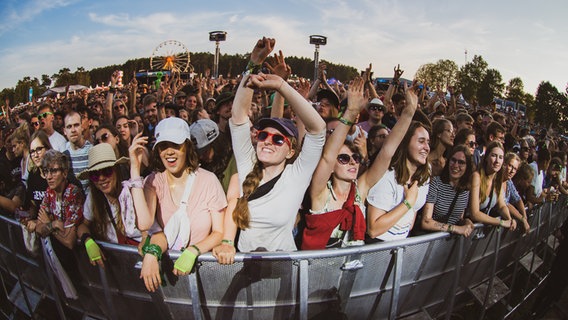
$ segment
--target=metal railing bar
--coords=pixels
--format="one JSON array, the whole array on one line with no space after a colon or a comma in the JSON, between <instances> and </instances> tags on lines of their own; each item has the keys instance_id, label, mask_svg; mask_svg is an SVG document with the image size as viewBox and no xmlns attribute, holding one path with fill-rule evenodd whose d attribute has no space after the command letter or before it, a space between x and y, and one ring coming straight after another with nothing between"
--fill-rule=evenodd
<instances>
[{"instance_id":1,"label":"metal railing bar","mask_svg":"<svg viewBox=\"0 0 568 320\"><path fill-rule=\"evenodd\" d=\"M389 319L395 320L396 317L398 306L400 290L400 285L402 273L402 268L404 247L399 247L392 251L395 257L394 271L393 276L393 287L391 299L390 304L390 308Z\"/></svg>"}]
</instances>

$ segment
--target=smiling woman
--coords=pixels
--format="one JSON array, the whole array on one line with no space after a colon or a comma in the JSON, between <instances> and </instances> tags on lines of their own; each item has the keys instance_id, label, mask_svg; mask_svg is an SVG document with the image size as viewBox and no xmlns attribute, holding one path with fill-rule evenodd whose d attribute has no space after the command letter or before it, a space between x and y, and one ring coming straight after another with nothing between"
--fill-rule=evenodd
<instances>
[{"instance_id":1,"label":"smiling woman","mask_svg":"<svg viewBox=\"0 0 568 320\"><path fill-rule=\"evenodd\" d=\"M136 135L129 150L130 154L132 194L134 200L139 230L148 230L156 221L163 229L166 237L161 241L152 235L152 243L144 246L147 248L142 267L142 275L148 290L154 291L161 282L157 263L163 251L169 249L184 251L174 264L173 274L184 275L191 271L198 255L211 250L216 244L220 243L223 232L223 218L227 203L221 184L214 174L199 167L198 156L190 139L189 125L183 119L171 117L159 122L155 130L156 142L153 147L154 166L157 171L149 175L143 183L140 174L140 167L148 139L140 134ZM155 255L151 253L159 249L161 254Z\"/></svg>"},{"instance_id":2,"label":"smiling woman","mask_svg":"<svg viewBox=\"0 0 568 320\"><path fill-rule=\"evenodd\" d=\"M398 240L406 238L413 226L417 211L421 209L425 202L428 191L430 173L428 161L429 148L429 132L422 123L414 121L410 126L405 136L399 146L391 162L390 169L377 184L370 189L367 199L369 204L368 211L368 234L371 238L369 242Z\"/></svg>"}]
</instances>

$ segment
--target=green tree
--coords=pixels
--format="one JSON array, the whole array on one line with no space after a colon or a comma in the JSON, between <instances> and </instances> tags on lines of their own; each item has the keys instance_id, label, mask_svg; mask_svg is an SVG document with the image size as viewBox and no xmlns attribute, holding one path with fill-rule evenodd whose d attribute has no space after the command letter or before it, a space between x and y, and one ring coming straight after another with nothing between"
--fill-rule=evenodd
<instances>
[{"instance_id":1,"label":"green tree","mask_svg":"<svg viewBox=\"0 0 568 320\"><path fill-rule=\"evenodd\" d=\"M503 91L505 86L503 82L502 77L499 71L495 69L488 69L485 74L479 86L477 94L477 98L481 106L485 106L491 103L495 97L502 97Z\"/></svg>"},{"instance_id":2,"label":"green tree","mask_svg":"<svg viewBox=\"0 0 568 320\"><path fill-rule=\"evenodd\" d=\"M475 98L476 98L482 81L484 78L487 71L488 65L487 63L481 56L475 55L471 62L466 63L465 65L461 67L458 76L459 86L458 86L461 91L463 96L466 100L471 102Z\"/></svg>"},{"instance_id":3,"label":"green tree","mask_svg":"<svg viewBox=\"0 0 568 320\"><path fill-rule=\"evenodd\" d=\"M33 90L33 97L36 98L40 96L45 92L46 88L40 85L40 81L36 78L32 78L27 76L20 80L19 80L14 90L14 95L13 102L11 102L12 107L13 106L18 103L22 103L28 101L30 86Z\"/></svg>"},{"instance_id":4,"label":"green tree","mask_svg":"<svg viewBox=\"0 0 568 320\"><path fill-rule=\"evenodd\" d=\"M506 99L512 101L523 104L526 104L525 98L526 94L524 91L524 85L522 79L518 77L517 77L510 79L508 84L506 87Z\"/></svg>"},{"instance_id":5,"label":"green tree","mask_svg":"<svg viewBox=\"0 0 568 320\"><path fill-rule=\"evenodd\" d=\"M535 112L538 116L536 120L547 127L551 125L557 128L561 118L566 118L567 114L565 113L566 109L561 107L566 104L566 96L560 93L557 88L547 81L542 81L539 85L535 99ZM564 114L560 113L564 110Z\"/></svg>"},{"instance_id":6,"label":"green tree","mask_svg":"<svg viewBox=\"0 0 568 320\"><path fill-rule=\"evenodd\" d=\"M441 59L434 63L428 63L421 66L418 70L415 75L415 79L419 81L428 85L429 87L434 88L438 87L443 88L447 87L449 85L453 86L457 83L459 70L457 64L451 60L447 60Z\"/></svg>"}]
</instances>

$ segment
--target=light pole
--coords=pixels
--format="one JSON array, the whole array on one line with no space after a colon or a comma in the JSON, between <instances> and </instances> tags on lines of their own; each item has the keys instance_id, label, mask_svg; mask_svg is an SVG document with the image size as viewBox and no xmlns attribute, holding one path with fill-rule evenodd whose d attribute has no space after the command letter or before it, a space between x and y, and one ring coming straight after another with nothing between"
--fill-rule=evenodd
<instances>
[{"instance_id":1,"label":"light pole","mask_svg":"<svg viewBox=\"0 0 568 320\"><path fill-rule=\"evenodd\" d=\"M310 35L309 40L310 38L310 44L314 44L315 46L314 59L314 76L313 81L317 80L318 74L317 76L318 71L319 57L319 46L322 45L326 45L327 41L327 37L320 35Z\"/></svg>"},{"instance_id":2,"label":"light pole","mask_svg":"<svg viewBox=\"0 0 568 320\"><path fill-rule=\"evenodd\" d=\"M218 78L218 73L219 69L218 68L220 51L219 47L219 43L220 41L224 41L226 40L227 32L223 31L211 31L213 32L209 32L209 40L211 41L215 41L216 45L216 48L214 60L214 70L213 74L215 78Z\"/></svg>"}]
</instances>

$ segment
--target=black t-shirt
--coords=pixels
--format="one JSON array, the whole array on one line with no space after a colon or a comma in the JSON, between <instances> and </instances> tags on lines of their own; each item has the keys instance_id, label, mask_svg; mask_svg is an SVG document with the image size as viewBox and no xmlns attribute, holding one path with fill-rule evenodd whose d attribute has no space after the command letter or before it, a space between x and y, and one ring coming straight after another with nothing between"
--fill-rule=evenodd
<instances>
[{"instance_id":1,"label":"black t-shirt","mask_svg":"<svg viewBox=\"0 0 568 320\"><path fill-rule=\"evenodd\" d=\"M42 178L39 170L34 170L30 172L28 179L28 185L26 195L26 205L23 207L27 210L29 209L32 203L37 209L45 196L48 185L46 179Z\"/></svg>"}]
</instances>

